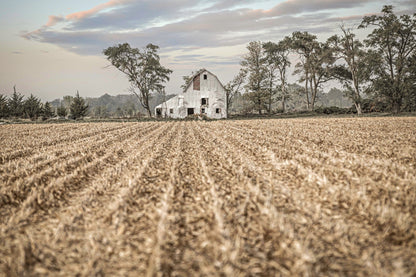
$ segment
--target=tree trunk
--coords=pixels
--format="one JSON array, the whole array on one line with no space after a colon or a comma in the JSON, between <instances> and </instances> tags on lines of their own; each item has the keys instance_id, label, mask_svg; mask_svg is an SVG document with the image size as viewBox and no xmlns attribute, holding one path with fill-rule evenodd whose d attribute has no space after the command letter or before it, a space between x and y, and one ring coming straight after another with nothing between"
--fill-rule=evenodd
<instances>
[{"instance_id":1,"label":"tree trunk","mask_svg":"<svg viewBox=\"0 0 416 277\"><path fill-rule=\"evenodd\" d=\"M268 114L271 115L272 109L272 101L273 87L272 78L269 85L269 97L268 110Z\"/></svg>"},{"instance_id":2,"label":"tree trunk","mask_svg":"<svg viewBox=\"0 0 416 277\"><path fill-rule=\"evenodd\" d=\"M306 73L305 86L305 90L307 102L307 108L309 111L310 107L310 104L308 90L308 81L309 83L308 73Z\"/></svg>"},{"instance_id":3,"label":"tree trunk","mask_svg":"<svg viewBox=\"0 0 416 277\"><path fill-rule=\"evenodd\" d=\"M282 99L282 113L286 112L285 111L285 95L283 92Z\"/></svg>"},{"instance_id":4,"label":"tree trunk","mask_svg":"<svg viewBox=\"0 0 416 277\"><path fill-rule=\"evenodd\" d=\"M311 77L310 80L310 86L311 94L310 105L310 109L308 110L313 111L314 111L314 107L316 95L316 87L312 86L312 81L313 81Z\"/></svg>"},{"instance_id":5,"label":"tree trunk","mask_svg":"<svg viewBox=\"0 0 416 277\"><path fill-rule=\"evenodd\" d=\"M258 103L258 111L260 116L262 114L262 110L261 105L262 107L261 102L261 101L259 98Z\"/></svg>"},{"instance_id":6,"label":"tree trunk","mask_svg":"<svg viewBox=\"0 0 416 277\"><path fill-rule=\"evenodd\" d=\"M227 97L226 110L226 118L228 118L229 112L229 102Z\"/></svg>"},{"instance_id":7,"label":"tree trunk","mask_svg":"<svg viewBox=\"0 0 416 277\"><path fill-rule=\"evenodd\" d=\"M148 100L148 98L146 98L144 102L145 102L144 108L147 110L149 117L152 117L152 115Z\"/></svg>"},{"instance_id":8,"label":"tree trunk","mask_svg":"<svg viewBox=\"0 0 416 277\"><path fill-rule=\"evenodd\" d=\"M362 114L362 110L361 105L359 102L355 102L354 104L356 108L357 112L357 115L361 115Z\"/></svg>"},{"instance_id":9,"label":"tree trunk","mask_svg":"<svg viewBox=\"0 0 416 277\"><path fill-rule=\"evenodd\" d=\"M392 110L393 114L398 114L400 111L401 103L398 102L400 101L393 101L392 106Z\"/></svg>"},{"instance_id":10,"label":"tree trunk","mask_svg":"<svg viewBox=\"0 0 416 277\"><path fill-rule=\"evenodd\" d=\"M148 107L147 109L149 117L152 117L152 114L150 108Z\"/></svg>"},{"instance_id":11,"label":"tree trunk","mask_svg":"<svg viewBox=\"0 0 416 277\"><path fill-rule=\"evenodd\" d=\"M285 111L285 104L286 88L284 75L281 72L282 88L282 113L286 112Z\"/></svg>"},{"instance_id":12,"label":"tree trunk","mask_svg":"<svg viewBox=\"0 0 416 277\"><path fill-rule=\"evenodd\" d=\"M352 75L354 86L354 92L355 94L354 99L354 103L357 111L357 115L361 115L362 114L362 110L360 101L361 101L359 85L358 79L354 71L350 70L352 71Z\"/></svg>"}]
</instances>

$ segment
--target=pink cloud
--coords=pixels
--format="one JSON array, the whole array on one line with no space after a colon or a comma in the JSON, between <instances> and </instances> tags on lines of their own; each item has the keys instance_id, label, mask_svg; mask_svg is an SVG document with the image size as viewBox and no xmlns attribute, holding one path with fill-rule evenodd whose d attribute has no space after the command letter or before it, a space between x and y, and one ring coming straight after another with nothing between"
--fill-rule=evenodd
<instances>
[{"instance_id":1,"label":"pink cloud","mask_svg":"<svg viewBox=\"0 0 416 277\"><path fill-rule=\"evenodd\" d=\"M46 27L50 27L53 26L59 22L63 21L64 19L64 17L60 16L56 16L52 15L50 16L49 17L48 21L45 25Z\"/></svg>"},{"instance_id":2,"label":"pink cloud","mask_svg":"<svg viewBox=\"0 0 416 277\"><path fill-rule=\"evenodd\" d=\"M125 0L111 0L107 2L94 7L91 9L84 11L73 13L66 16L66 19L71 20L79 20L86 17L90 16L97 13L102 10L107 8L123 4L127 2L129 2Z\"/></svg>"}]
</instances>

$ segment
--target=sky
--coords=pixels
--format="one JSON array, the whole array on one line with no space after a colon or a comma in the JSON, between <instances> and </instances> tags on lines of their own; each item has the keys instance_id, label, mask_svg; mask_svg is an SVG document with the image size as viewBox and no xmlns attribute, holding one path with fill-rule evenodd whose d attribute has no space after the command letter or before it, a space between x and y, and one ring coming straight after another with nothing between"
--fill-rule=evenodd
<instances>
[{"instance_id":1,"label":"sky","mask_svg":"<svg viewBox=\"0 0 416 277\"><path fill-rule=\"evenodd\" d=\"M158 45L162 65L174 71L165 87L168 94L178 94L183 83L183 77L204 67L215 74L224 85L238 73L240 62L250 41L272 41L276 42L295 31L307 31L318 36L319 40L323 41L333 34L339 34L339 27L342 23L349 27L357 27L364 16L379 13L384 5L394 5L396 13L405 13L412 14L416 12L416 1L412 0L271 0L179 0L175 1L155 0L74 0L69 1L45 0L0 0L0 94L11 95L15 84L18 92L26 96L34 94L46 102L67 95L75 95L77 89L82 97L97 97L107 93L111 95L128 94L129 84L127 77L111 66L102 52L105 48L126 42L136 48L144 48L149 42ZM365 30L360 30L358 35L365 36Z\"/></svg>"}]
</instances>

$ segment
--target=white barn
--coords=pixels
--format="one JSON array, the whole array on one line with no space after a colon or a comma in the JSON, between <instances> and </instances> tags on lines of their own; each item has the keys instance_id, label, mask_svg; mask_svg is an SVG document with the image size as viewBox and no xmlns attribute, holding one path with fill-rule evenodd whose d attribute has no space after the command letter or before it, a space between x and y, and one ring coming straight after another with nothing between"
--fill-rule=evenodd
<instances>
[{"instance_id":1,"label":"white barn","mask_svg":"<svg viewBox=\"0 0 416 277\"><path fill-rule=\"evenodd\" d=\"M226 104L226 92L224 87L216 76L207 70L205 69L201 69L192 76L192 80L182 93L155 107L155 112L156 116L159 116L175 118L184 118L187 116L195 114L204 115L210 118L216 118L218 119L227 117Z\"/></svg>"}]
</instances>

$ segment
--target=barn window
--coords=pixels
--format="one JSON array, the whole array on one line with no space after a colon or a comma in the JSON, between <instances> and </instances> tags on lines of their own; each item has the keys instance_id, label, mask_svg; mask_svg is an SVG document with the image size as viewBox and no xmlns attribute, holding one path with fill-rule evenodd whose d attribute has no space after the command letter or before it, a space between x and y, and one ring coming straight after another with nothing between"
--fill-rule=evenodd
<instances>
[{"instance_id":1,"label":"barn window","mask_svg":"<svg viewBox=\"0 0 416 277\"><path fill-rule=\"evenodd\" d=\"M173 114L173 108L170 109L170 114Z\"/></svg>"},{"instance_id":2,"label":"barn window","mask_svg":"<svg viewBox=\"0 0 416 277\"><path fill-rule=\"evenodd\" d=\"M201 98L201 105L208 105L208 98Z\"/></svg>"},{"instance_id":3,"label":"barn window","mask_svg":"<svg viewBox=\"0 0 416 277\"><path fill-rule=\"evenodd\" d=\"M204 78L203 76L204 80L207 80L207 74L204 74Z\"/></svg>"},{"instance_id":4,"label":"barn window","mask_svg":"<svg viewBox=\"0 0 416 277\"><path fill-rule=\"evenodd\" d=\"M216 108L216 112L217 114L221 113L221 109L220 108Z\"/></svg>"},{"instance_id":5,"label":"barn window","mask_svg":"<svg viewBox=\"0 0 416 277\"><path fill-rule=\"evenodd\" d=\"M188 108L187 111L188 116L189 115L193 115L194 113L194 108Z\"/></svg>"},{"instance_id":6,"label":"barn window","mask_svg":"<svg viewBox=\"0 0 416 277\"><path fill-rule=\"evenodd\" d=\"M207 113L205 112L205 108L202 108L201 111L202 115L203 114Z\"/></svg>"}]
</instances>

